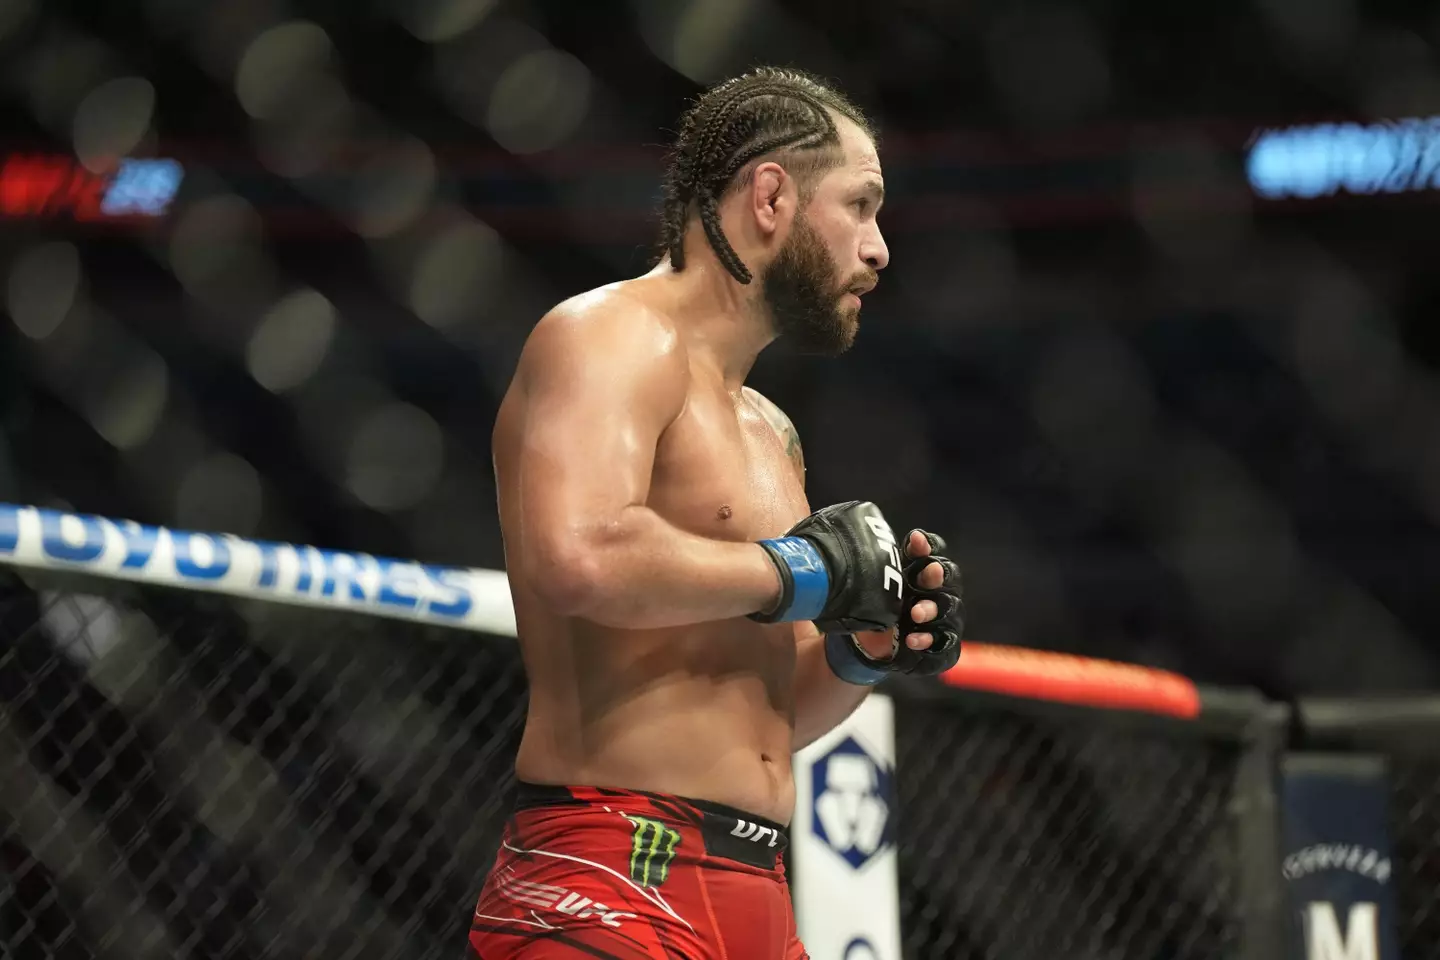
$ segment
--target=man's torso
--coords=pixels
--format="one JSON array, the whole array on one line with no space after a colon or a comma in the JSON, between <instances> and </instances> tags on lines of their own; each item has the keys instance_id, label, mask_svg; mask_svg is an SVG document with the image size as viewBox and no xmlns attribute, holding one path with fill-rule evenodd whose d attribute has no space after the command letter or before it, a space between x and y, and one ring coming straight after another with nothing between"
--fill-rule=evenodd
<instances>
[{"instance_id":1,"label":"man's torso","mask_svg":"<svg viewBox=\"0 0 1440 960\"><path fill-rule=\"evenodd\" d=\"M726 804L781 822L788 821L794 798L790 767L796 624L763 625L744 619L657 630L620 630L554 615L512 574L511 581L530 690L529 714L517 764L517 775L532 782L607 785L693 797ZM692 362L687 398L681 413L659 437L647 506L679 529L715 540L751 541L781 534L809 512L801 479L767 414L768 403L752 392L730 393L717 373ZM516 528L513 463L524 433L523 384L506 396L495 431L495 458L508 567L516 571L525 545L509 534Z\"/></svg>"}]
</instances>

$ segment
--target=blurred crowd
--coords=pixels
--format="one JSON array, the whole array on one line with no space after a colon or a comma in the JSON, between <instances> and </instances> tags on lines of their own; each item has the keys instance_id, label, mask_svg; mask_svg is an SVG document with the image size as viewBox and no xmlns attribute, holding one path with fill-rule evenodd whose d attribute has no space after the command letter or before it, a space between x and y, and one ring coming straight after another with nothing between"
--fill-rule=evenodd
<instances>
[{"instance_id":1,"label":"blurred crowd","mask_svg":"<svg viewBox=\"0 0 1440 960\"><path fill-rule=\"evenodd\" d=\"M1419 1L1249 0L1155 8L1087 1L1011 4L903 0L883 5L791 0L393 0L361 5L324 0L2 0L0 13L6 156L60 156L108 184L121 156L172 160L174 199L117 217L18 207L0 230L7 316L0 335L0 497L158 523L484 567L502 566L488 449L490 424L528 328L555 301L649 266L662 148L687 96L754 62L790 62L833 78L880 121L892 263L866 307L857 348L836 362L795 357L777 345L755 371L754 384L789 412L805 440L812 502L873 498L899 522L943 530L966 567L973 638L1137 660L1277 693L1433 688L1440 671L1440 461L1440 338L1434 332L1440 285L1428 236L1436 185L1416 175L1401 192L1272 199L1247 183L1247 153L1262 130L1326 120L1372 123L1440 115L1440 15Z\"/></svg>"}]
</instances>

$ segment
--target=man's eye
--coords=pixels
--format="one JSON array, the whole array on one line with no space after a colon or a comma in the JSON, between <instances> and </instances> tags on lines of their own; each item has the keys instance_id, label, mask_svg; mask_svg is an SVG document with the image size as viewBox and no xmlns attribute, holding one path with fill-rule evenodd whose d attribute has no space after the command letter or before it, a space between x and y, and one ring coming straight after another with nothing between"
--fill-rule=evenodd
<instances>
[{"instance_id":1,"label":"man's eye","mask_svg":"<svg viewBox=\"0 0 1440 960\"><path fill-rule=\"evenodd\" d=\"M867 198L862 198L855 201L855 205L862 214L868 210L870 202Z\"/></svg>"}]
</instances>

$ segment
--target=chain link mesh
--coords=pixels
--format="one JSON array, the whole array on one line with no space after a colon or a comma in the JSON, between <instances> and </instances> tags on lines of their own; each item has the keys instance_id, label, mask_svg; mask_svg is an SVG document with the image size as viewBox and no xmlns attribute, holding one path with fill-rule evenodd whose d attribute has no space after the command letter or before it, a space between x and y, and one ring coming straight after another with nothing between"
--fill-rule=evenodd
<instances>
[{"instance_id":1,"label":"chain link mesh","mask_svg":"<svg viewBox=\"0 0 1440 960\"><path fill-rule=\"evenodd\" d=\"M3 818L5 882L0 888L0 942L17 957L216 958L455 958L463 951L467 920L509 807L513 756L524 705L523 672L513 644L359 615L312 611L86 580L79 593L31 586L0 572L0 814Z\"/></svg>"},{"instance_id":2,"label":"chain link mesh","mask_svg":"<svg viewBox=\"0 0 1440 960\"><path fill-rule=\"evenodd\" d=\"M466 921L509 808L526 687L514 643L358 614L313 611L88 578L0 574L0 956L49 960L455 958L463 952ZM1242 747L1232 741L1114 722L1104 714L1034 712L961 697L939 702L901 697L896 704L901 923L907 960L1220 960L1238 955L1241 936L1234 785ZM1440 762L1392 756L1396 881L1405 957L1424 956L1440 935Z\"/></svg>"},{"instance_id":3,"label":"chain link mesh","mask_svg":"<svg viewBox=\"0 0 1440 960\"><path fill-rule=\"evenodd\" d=\"M971 705L958 699L952 704L909 704L897 714L897 768L902 927L907 960L1152 960L1156 958L1219 960L1236 955L1242 930L1237 911L1237 837L1230 802L1240 751L1239 744L1122 729L1101 717L1060 719Z\"/></svg>"},{"instance_id":4,"label":"chain link mesh","mask_svg":"<svg viewBox=\"0 0 1440 960\"><path fill-rule=\"evenodd\" d=\"M1440 802L1440 758L1420 758L1408 753L1397 753L1390 756L1391 798L1391 820L1396 901L1402 957L1409 958L1434 957L1440 943Z\"/></svg>"}]
</instances>

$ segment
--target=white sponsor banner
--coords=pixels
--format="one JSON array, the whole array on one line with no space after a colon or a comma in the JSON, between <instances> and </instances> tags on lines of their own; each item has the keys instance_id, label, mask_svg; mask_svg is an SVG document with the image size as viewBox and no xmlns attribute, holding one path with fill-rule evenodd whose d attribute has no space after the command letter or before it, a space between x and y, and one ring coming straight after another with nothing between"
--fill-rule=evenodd
<instances>
[{"instance_id":1,"label":"white sponsor banner","mask_svg":"<svg viewBox=\"0 0 1440 960\"><path fill-rule=\"evenodd\" d=\"M892 700L872 693L849 719L796 755L797 804L791 830L792 860L797 880L792 891L800 936L812 960L901 960L897 860L893 836L896 811L894 795L894 717Z\"/></svg>"},{"instance_id":2,"label":"white sponsor banner","mask_svg":"<svg viewBox=\"0 0 1440 960\"><path fill-rule=\"evenodd\" d=\"M187 532L97 516L0 503L0 565L81 572L114 578L307 606L360 609L369 613L514 636L516 628L508 585L504 572L441 566L307 546L252 540L231 535Z\"/></svg>"}]
</instances>

